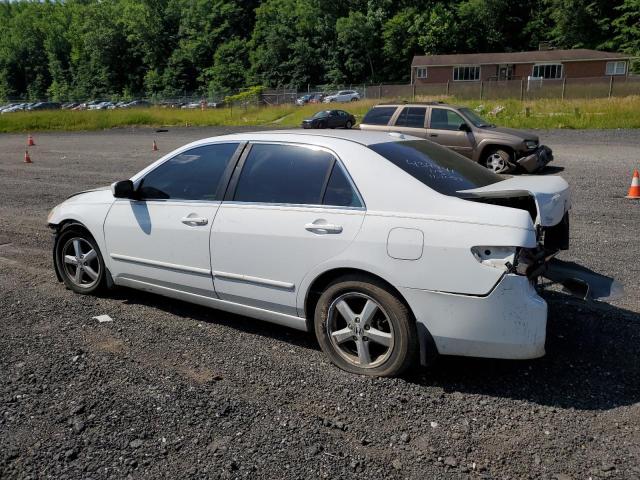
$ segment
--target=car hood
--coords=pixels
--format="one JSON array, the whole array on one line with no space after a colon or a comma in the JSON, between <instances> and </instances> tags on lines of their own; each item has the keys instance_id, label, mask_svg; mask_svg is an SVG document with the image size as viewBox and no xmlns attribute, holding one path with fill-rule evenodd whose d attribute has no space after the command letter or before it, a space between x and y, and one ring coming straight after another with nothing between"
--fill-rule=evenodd
<instances>
[{"instance_id":1,"label":"car hood","mask_svg":"<svg viewBox=\"0 0 640 480\"><path fill-rule=\"evenodd\" d=\"M569 184L560 176L520 176L511 178L479 188L459 191L458 193L474 198L505 198L529 195L534 196L538 214L535 223L542 226L552 226L559 223L571 206Z\"/></svg>"},{"instance_id":2,"label":"car hood","mask_svg":"<svg viewBox=\"0 0 640 480\"><path fill-rule=\"evenodd\" d=\"M75 197L82 196L88 196L85 194L90 194L94 192L101 192L108 191L111 195L111 186L104 186L77 192L71 195L65 200L65 202L71 199L75 199L72 201L76 201ZM101 193L93 196L97 198L101 198L105 195Z\"/></svg>"},{"instance_id":3,"label":"car hood","mask_svg":"<svg viewBox=\"0 0 640 480\"><path fill-rule=\"evenodd\" d=\"M521 140L534 140L538 141L539 139L538 135L521 130L502 127L486 127L481 129L483 133L491 135L492 134L496 136L504 135L508 135L512 136Z\"/></svg>"}]
</instances>

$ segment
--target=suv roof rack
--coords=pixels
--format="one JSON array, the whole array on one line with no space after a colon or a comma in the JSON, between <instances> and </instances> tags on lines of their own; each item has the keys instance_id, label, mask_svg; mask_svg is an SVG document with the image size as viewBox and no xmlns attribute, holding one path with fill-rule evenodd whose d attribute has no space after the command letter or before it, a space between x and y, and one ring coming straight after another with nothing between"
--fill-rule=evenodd
<instances>
[{"instance_id":1,"label":"suv roof rack","mask_svg":"<svg viewBox=\"0 0 640 480\"><path fill-rule=\"evenodd\" d=\"M438 101L416 102L412 102L404 100L403 101L392 103L382 103L374 106L377 106L375 107L382 106L396 106L405 104L418 105L443 105L447 104L446 102Z\"/></svg>"}]
</instances>

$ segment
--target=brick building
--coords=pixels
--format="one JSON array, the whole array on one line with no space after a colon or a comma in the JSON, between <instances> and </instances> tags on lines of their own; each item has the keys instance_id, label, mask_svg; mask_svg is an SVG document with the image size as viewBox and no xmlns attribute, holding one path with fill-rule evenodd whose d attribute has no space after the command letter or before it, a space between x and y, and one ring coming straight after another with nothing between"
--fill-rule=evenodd
<instances>
[{"instance_id":1,"label":"brick building","mask_svg":"<svg viewBox=\"0 0 640 480\"><path fill-rule=\"evenodd\" d=\"M545 50L521 52L414 56L411 68L411 84L417 84L478 81L516 80L533 78L551 79L623 76L628 74L630 55L585 49L573 49L569 50Z\"/></svg>"}]
</instances>

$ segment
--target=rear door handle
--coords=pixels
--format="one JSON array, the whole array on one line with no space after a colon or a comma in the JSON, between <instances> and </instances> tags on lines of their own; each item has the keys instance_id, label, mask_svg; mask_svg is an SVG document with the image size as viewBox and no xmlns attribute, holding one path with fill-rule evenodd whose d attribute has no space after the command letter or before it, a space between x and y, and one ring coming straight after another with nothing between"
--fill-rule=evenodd
<instances>
[{"instance_id":1,"label":"rear door handle","mask_svg":"<svg viewBox=\"0 0 640 480\"><path fill-rule=\"evenodd\" d=\"M439 134L432 133L428 135L431 137L437 137L438 135Z\"/></svg>"},{"instance_id":2,"label":"rear door handle","mask_svg":"<svg viewBox=\"0 0 640 480\"><path fill-rule=\"evenodd\" d=\"M337 225L325 223L317 223L309 223L305 225L305 229L311 232L316 233L329 233L338 234L342 232L344 228L340 225Z\"/></svg>"},{"instance_id":3,"label":"rear door handle","mask_svg":"<svg viewBox=\"0 0 640 480\"><path fill-rule=\"evenodd\" d=\"M194 217L189 216L181 218L181 222L187 225L196 225L200 226L203 225L207 225L208 221L208 219L204 217Z\"/></svg>"}]
</instances>

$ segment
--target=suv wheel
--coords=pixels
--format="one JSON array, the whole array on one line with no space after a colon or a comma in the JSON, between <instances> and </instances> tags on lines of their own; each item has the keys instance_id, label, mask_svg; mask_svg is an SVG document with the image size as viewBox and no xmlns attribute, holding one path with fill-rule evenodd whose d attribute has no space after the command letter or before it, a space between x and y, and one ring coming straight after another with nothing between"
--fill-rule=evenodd
<instances>
[{"instance_id":1,"label":"suv wheel","mask_svg":"<svg viewBox=\"0 0 640 480\"><path fill-rule=\"evenodd\" d=\"M511 155L503 149L492 149L485 158L484 163L485 167L497 173L505 173L509 171L511 167Z\"/></svg>"},{"instance_id":2,"label":"suv wheel","mask_svg":"<svg viewBox=\"0 0 640 480\"><path fill-rule=\"evenodd\" d=\"M383 284L365 276L352 275L339 278L329 285L319 299L315 313L315 332L321 348L334 364L346 371L354 373L375 376L397 376L412 364L418 354L418 344L416 327L410 312L403 302Z\"/></svg>"},{"instance_id":3,"label":"suv wheel","mask_svg":"<svg viewBox=\"0 0 640 480\"><path fill-rule=\"evenodd\" d=\"M356 97L352 97L350 101L352 102L357 101L358 101L358 98Z\"/></svg>"}]
</instances>

